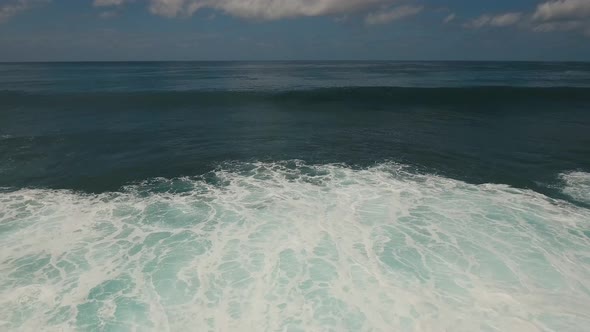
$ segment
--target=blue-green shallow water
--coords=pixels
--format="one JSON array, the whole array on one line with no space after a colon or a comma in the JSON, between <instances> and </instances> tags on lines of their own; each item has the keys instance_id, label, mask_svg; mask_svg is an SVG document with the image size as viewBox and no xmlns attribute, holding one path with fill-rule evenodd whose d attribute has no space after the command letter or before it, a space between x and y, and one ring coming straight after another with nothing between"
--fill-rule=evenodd
<instances>
[{"instance_id":1,"label":"blue-green shallow water","mask_svg":"<svg viewBox=\"0 0 590 332\"><path fill-rule=\"evenodd\" d=\"M196 63L94 63L0 64L0 330L163 331L192 330L311 331L584 331L590 324L590 160L590 63L316 62Z\"/></svg>"}]
</instances>

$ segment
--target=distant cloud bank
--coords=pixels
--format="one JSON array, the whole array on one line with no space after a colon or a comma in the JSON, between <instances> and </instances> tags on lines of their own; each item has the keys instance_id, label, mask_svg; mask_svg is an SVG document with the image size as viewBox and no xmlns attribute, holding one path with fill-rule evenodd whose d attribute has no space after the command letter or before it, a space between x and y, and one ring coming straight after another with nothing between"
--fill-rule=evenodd
<instances>
[{"instance_id":1,"label":"distant cloud bank","mask_svg":"<svg viewBox=\"0 0 590 332\"><path fill-rule=\"evenodd\" d=\"M581 31L590 37L590 0L559 0L557 1L551 1L540 4L532 15L533 30L542 32L555 31L567 31L576 30Z\"/></svg>"},{"instance_id":2,"label":"distant cloud bank","mask_svg":"<svg viewBox=\"0 0 590 332\"><path fill-rule=\"evenodd\" d=\"M370 13L366 16L365 22L371 25L380 24L384 24L410 16L416 15L421 12L425 8L422 6L402 6L387 10L383 10L378 12Z\"/></svg>"},{"instance_id":3,"label":"distant cloud bank","mask_svg":"<svg viewBox=\"0 0 590 332\"><path fill-rule=\"evenodd\" d=\"M42 4L50 2L52 0L7 0L0 2L0 23L16 15L21 12Z\"/></svg>"},{"instance_id":4,"label":"distant cloud bank","mask_svg":"<svg viewBox=\"0 0 590 332\"><path fill-rule=\"evenodd\" d=\"M535 10L529 13L522 13L518 12L499 14L484 14L463 24L465 28L477 29L487 27L505 27L519 24L524 28L537 32L566 31L580 31L589 36L590 36L590 0L552 0L541 3L537 6Z\"/></svg>"},{"instance_id":5,"label":"distant cloud bank","mask_svg":"<svg viewBox=\"0 0 590 332\"><path fill-rule=\"evenodd\" d=\"M154 14L168 17L189 16L201 9L207 8L221 11L233 16L253 19L272 20L302 16L314 16L347 14L362 11L369 11L381 6L385 6L397 2L396 0L247 0L149 0L149 10ZM94 0L94 6L117 6L134 0Z\"/></svg>"},{"instance_id":6,"label":"distant cloud bank","mask_svg":"<svg viewBox=\"0 0 590 332\"><path fill-rule=\"evenodd\" d=\"M257 20L277 20L287 18L322 16L331 15L345 17L354 14L364 17L364 22L368 25L386 24L418 14L427 8L424 1L414 0L92 0L92 5L106 10L99 14L99 18L110 18L118 16L118 11L113 9L121 8L128 3L145 3L151 13L165 17L188 17L203 9L215 10L236 17ZM527 12L483 13L478 17L461 20L453 11L441 20L445 24L451 23L470 29L517 27L537 32L566 31L578 31L590 36L590 0L546 0ZM26 10L51 2L53 0L0 0L0 23Z\"/></svg>"},{"instance_id":7,"label":"distant cloud bank","mask_svg":"<svg viewBox=\"0 0 590 332\"><path fill-rule=\"evenodd\" d=\"M499 27L504 27L512 25L518 23L521 18L522 14L514 12L516 13L509 13L494 15L485 14L481 16L466 23L464 27L473 28L481 28L486 26Z\"/></svg>"},{"instance_id":8,"label":"distant cloud bank","mask_svg":"<svg viewBox=\"0 0 590 332\"><path fill-rule=\"evenodd\" d=\"M249 19L266 20L276 20L285 18L333 15L345 15L355 13L366 13L365 22L370 25L384 24L417 14L425 7L406 5L391 7L399 0L251 0L247 1L243 0L149 0L149 10L154 14L166 17L183 17L190 16L202 9L211 9L220 11L232 16ZM94 6L100 7L113 6L119 6L135 0L94 0Z\"/></svg>"}]
</instances>

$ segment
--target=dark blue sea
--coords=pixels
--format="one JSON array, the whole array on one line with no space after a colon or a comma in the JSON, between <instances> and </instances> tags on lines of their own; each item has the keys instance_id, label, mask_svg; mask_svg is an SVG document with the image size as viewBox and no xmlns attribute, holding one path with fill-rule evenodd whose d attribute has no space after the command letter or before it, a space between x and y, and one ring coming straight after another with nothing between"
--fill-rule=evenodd
<instances>
[{"instance_id":1,"label":"dark blue sea","mask_svg":"<svg viewBox=\"0 0 590 332\"><path fill-rule=\"evenodd\" d=\"M13 331L585 331L590 323L590 63L458 62L117 62L113 63L0 63L0 330Z\"/></svg>"}]
</instances>

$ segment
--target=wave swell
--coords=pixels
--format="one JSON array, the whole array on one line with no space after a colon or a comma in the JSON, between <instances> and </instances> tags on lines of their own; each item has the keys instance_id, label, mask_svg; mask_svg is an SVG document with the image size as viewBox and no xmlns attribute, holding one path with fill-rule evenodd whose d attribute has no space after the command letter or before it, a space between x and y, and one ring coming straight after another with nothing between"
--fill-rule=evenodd
<instances>
[{"instance_id":1,"label":"wave swell","mask_svg":"<svg viewBox=\"0 0 590 332\"><path fill-rule=\"evenodd\" d=\"M326 88L307 90L281 91L160 91L65 93L45 94L34 94L15 91L0 91L0 101L7 107L47 106L75 107L82 104L86 107L113 105L136 106L146 108L164 108L200 105L238 105L256 103L301 104L318 104L335 103L371 105L435 105L439 106L450 105L474 105L528 103L537 103L541 105L549 103L566 102L570 104L578 102L590 103L590 88L578 88L552 87L548 88L534 87L475 87L453 88L413 88L391 87L344 87L340 88Z\"/></svg>"}]
</instances>

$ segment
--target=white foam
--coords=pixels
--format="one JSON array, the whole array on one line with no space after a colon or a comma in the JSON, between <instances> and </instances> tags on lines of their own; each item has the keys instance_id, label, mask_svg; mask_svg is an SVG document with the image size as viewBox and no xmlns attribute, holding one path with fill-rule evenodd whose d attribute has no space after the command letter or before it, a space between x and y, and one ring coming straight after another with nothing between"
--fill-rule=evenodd
<instances>
[{"instance_id":1,"label":"white foam","mask_svg":"<svg viewBox=\"0 0 590 332\"><path fill-rule=\"evenodd\" d=\"M406 173L400 165L386 164L360 171L337 165L311 166L296 162L269 164L229 165L213 174L217 184L198 179L156 180L115 193L93 195L51 190L21 190L0 194L0 323L3 329L31 331L113 329L121 330L306 331L340 330L367 331L580 331L590 325L590 210L532 192L501 185L473 185L441 177Z\"/></svg>"},{"instance_id":2,"label":"white foam","mask_svg":"<svg viewBox=\"0 0 590 332\"><path fill-rule=\"evenodd\" d=\"M565 185L562 190L564 194L565 194L580 202L586 203L590 204L590 173L577 171L575 172L570 172L561 174L560 177L564 182Z\"/></svg>"}]
</instances>

